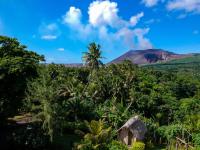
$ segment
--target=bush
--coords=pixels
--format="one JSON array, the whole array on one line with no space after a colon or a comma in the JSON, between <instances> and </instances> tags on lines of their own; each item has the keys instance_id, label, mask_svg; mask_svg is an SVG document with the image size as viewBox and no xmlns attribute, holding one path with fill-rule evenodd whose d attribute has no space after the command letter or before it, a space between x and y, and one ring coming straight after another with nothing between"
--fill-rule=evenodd
<instances>
[{"instance_id":1,"label":"bush","mask_svg":"<svg viewBox=\"0 0 200 150\"><path fill-rule=\"evenodd\" d=\"M193 134L192 136L193 142L195 146L196 147L200 149L200 133L196 134Z\"/></svg>"},{"instance_id":2,"label":"bush","mask_svg":"<svg viewBox=\"0 0 200 150\"><path fill-rule=\"evenodd\" d=\"M131 146L130 150L144 150L145 148L145 144L142 142L133 142L132 146Z\"/></svg>"},{"instance_id":3,"label":"bush","mask_svg":"<svg viewBox=\"0 0 200 150\"><path fill-rule=\"evenodd\" d=\"M18 150L23 149L38 149L42 150L46 148L47 146L51 144L49 140L49 137L41 130L40 125L36 123L31 123L33 124L25 125L18 125L14 124L10 125L10 128L7 132L6 130L6 135L4 138L4 143L0 140L2 150L3 150L5 145L5 149L14 149ZM1 136L0 138L2 138Z\"/></svg>"},{"instance_id":4,"label":"bush","mask_svg":"<svg viewBox=\"0 0 200 150\"><path fill-rule=\"evenodd\" d=\"M125 145L118 141L113 140L109 145L108 148L109 146L109 150L128 150L128 147Z\"/></svg>"},{"instance_id":5,"label":"bush","mask_svg":"<svg viewBox=\"0 0 200 150\"><path fill-rule=\"evenodd\" d=\"M145 146L147 150L148 149L153 149L155 147L153 143L150 141L148 142L147 142Z\"/></svg>"},{"instance_id":6,"label":"bush","mask_svg":"<svg viewBox=\"0 0 200 150\"><path fill-rule=\"evenodd\" d=\"M82 150L96 150L107 149L108 143L110 143L110 142L112 138L112 134L111 127L107 128L105 123L104 120L101 120L97 121L93 120L90 122L85 122L89 132L85 134L83 139L80 143L75 145L75 149Z\"/></svg>"}]
</instances>

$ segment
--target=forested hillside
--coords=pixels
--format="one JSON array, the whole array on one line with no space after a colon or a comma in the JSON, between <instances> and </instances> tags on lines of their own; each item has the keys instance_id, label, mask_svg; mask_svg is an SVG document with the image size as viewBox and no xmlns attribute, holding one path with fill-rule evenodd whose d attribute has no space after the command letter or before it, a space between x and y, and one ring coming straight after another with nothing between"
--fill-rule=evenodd
<instances>
[{"instance_id":1,"label":"forested hillside","mask_svg":"<svg viewBox=\"0 0 200 150\"><path fill-rule=\"evenodd\" d=\"M144 141L139 141L130 146L130 150L143 149L151 150L172 149L176 149L176 141L178 137L188 144L182 144L179 148L185 148L197 150L200 149L200 75L180 68L179 64L186 66L190 70L190 64L187 60L171 61L166 65L160 64L152 66L140 67L128 61L118 64L103 65L102 60L101 47L94 43L89 44L88 49L83 56L85 66L80 68L67 67L63 65L49 64L50 65L43 64L44 57L28 50L15 39L1 36L0 39L0 120L0 149L34 149L42 150L49 149L68 150L72 149L83 150L127 150L127 146L118 141L117 134L117 130L131 117L138 115L145 124L147 128L147 132ZM161 67L166 66L171 64L177 67L167 71ZM200 71L199 64L194 66L196 71ZM195 61L200 58L197 55Z\"/></svg>"},{"instance_id":2,"label":"forested hillside","mask_svg":"<svg viewBox=\"0 0 200 150\"><path fill-rule=\"evenodd\" d=\"M200 65L200 54L193 54L193 56L188 57L179 59L175 59L164 63L158 63L154 64L144 65L145 68L153 68L157 70L176 71L183 71L188 72L192 71L193 73L197 72L199 73L200 69L199 71Z\"/></svg>"}]
</instances>

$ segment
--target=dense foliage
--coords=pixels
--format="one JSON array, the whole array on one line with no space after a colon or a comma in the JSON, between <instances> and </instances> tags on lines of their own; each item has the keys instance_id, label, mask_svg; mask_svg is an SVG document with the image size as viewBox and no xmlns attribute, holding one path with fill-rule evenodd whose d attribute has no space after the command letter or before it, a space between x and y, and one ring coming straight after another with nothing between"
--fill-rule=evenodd
<instances>
[{"instance_id":1,"label":"dense foliage","mask_svg":"<svg viewBox=\"0 0 200 150\"><path fill-rule=\"evenodd\" d=\"M26 49L26 46L22 45L15 39L3 36L0 36L0 117L1 121L7 116L14 114L15 114L22 104L22 101L25 95L25 91L27 87L27 80L28 80L37 76L37 68L39 64L40 61L44 60L44 57L37 54Z\"/></svg>"},{"instance_id":2,"label":"dense foliage","mask_svg":"<svg viewBox=\"0 0 200 150\"><path fill-rule=\"evenodd\" d=\"M6 47L1 44L0 53L1 58L0 62L1 78L2 94L1 99L7 99L5 101L17 103L23 101L23 106L21 106L21 113L31 113L32 117L32 121L31 125L35 126L35 124L39 125L43 131L43 136L50 136L49 140L54 147L58 139L67 135L72 135L78 137L74 140L72 139L65 139L63 144L70 140L69 147L61 147L64 149L69 149L73 148L82 149L126 149L126 146L117 141L117 135L116 130L120 128L129 118L135 115L139 115L145 123L148 129L144 143L139 143L147 148L156 145L166 145L170 143L178 137L184 140L191 145L198 147L200 146L200 87L200 79L198 74L191 72L184 72L183 70L169 71L160 71L149 68L143 68L126 61L120 64L113 64L101 66L100 60L101 56L100 51L100 47L94 43L89 46L89 52L85 53L84 57L86 60L86 67L78 68L69 68L62 65L51 64L47 65L41 64L37 64L42 57L32 52L27 52L24 48L20 49L21 54L20 57L25 55L27 60L20 59L15 65L11 65L16 54L11 54L14 56L8 59L8 55L3 56ZM15 88L20 88L22 83L17 80L23 78L23 87L20 93L8 89ZM15 77L16 82L11 82L11 75ZM4 103L0 108L4 111ZM8 44L8 50L10 50L10 44ZM4 60L8 62L3 65ZM24 98L24 91L26 91L26 95ZM21 64L25 61L27 64ZM30 75L24 76L25 73ZM24 83L28 79L28 83ZM9 85L10 87L5 89Z\"/></svg>"}]
</instances>

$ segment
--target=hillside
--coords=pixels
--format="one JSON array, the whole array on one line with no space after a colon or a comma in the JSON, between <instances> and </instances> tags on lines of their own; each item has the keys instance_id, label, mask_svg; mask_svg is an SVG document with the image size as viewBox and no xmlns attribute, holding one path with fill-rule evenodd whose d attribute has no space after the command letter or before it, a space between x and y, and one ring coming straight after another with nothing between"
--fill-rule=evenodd
<instances>
[{"instance_id":1,"label":"hillside","mask_svg":"<svg viewBox=\"0 0 200 150\"><path fill-rule=\"evenodd\" d=\"M200 72L200 54L193 54L193 56L177 59L171 60L167 62L162 63L150 64L145 65L142 67L149 68L153 68L159 70L174 70L191 71Z\"/></svg>"},{"instance_id":2,"label":"hillside","mask_svg":"<svg viewBox=\"0 0 200 150\"><path fill-rule=\"evenodd\" d=\"M138 65L145 64L150 64L160 62L166 62L174 59L178 59L192 56L194 54L178 54L171 52L160 49L149 49L145 50L131 50L119 57L110 62L111 63L120 63L125 60L129 60L135 64L140 64Z\"/></svg>"}]
</instances>

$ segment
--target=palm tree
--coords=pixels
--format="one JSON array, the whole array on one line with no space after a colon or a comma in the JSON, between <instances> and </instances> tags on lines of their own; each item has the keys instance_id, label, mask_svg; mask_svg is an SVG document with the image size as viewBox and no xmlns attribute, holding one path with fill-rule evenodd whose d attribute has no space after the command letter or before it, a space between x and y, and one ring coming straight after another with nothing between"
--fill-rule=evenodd
<instances>
[{"instance_id":1,"label":"palm tree","mask_svg":"<svg viewBox=\"0 0 200 150\"><path fill-rule=\"evenodd\" d=\"M110 142L112 134L111 133L111 127L107 128L106 129L104 120L101 120L97 121L93 120L90 122L85 121L86 124L88 128L89 132L90 133L85 134L84 139L81 144L77 145L77 149L79 150L83 150L87 149L96 150L105 149L106 145Z\"/></svg>"},{"instance_id":2,"label":"palm tree","mask_svg":"<svg viewBox=\"0 0 200 150\"><path fill-rule=\"evenodd\" d=\"M103 58L101 55L100 47L101 49L100 45L93 42L94 43L90 43L88 47L89 52L84 52L83 59L83 60L87 66L89 66L92 70L100 68L98 67L104 64L102 62L100 59Z\"/></svg>"}]
</instances>

